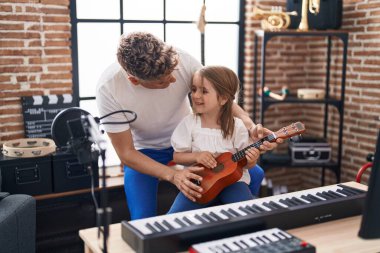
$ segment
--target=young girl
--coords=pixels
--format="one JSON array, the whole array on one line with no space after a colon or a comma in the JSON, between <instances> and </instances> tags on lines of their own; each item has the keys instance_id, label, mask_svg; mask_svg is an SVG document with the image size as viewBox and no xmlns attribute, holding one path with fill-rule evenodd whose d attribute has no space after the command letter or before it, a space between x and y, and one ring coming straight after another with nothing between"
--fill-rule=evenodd
<instances>
[{"instance_id":1,"label":"young girl","mask_svg":"<svg viewBox=\"0 0 380 253\"><path fill-rule=\"evenodd\" d=\"M239 80L235 73L231 70L225 67L219 66L207 66L196 72L193 78L191 89L191 97L194 114L188 116L183 119L174 131L171 140L172 145L175 151L173 159L176 163L186 165L200 163L210 168L214 168L217 164L215 157L222 153L227 152L235 153L240 150L247 147L250 143L247 129L241 120L232 116L232 104L239 85ZM223 204L249 200L254 198L248 186L250 182L250 177L247 168L252 168L256 163L260 153L256 148L252 148L246 151L247 164L244 169L242 178L237 182L223 189L219 195L213 200L205 204L200 204L193 202L180 192L177 196L169 212L172 213L196 209L209 206L218 201L222 202Z\"/></svg>"}]
</instances>

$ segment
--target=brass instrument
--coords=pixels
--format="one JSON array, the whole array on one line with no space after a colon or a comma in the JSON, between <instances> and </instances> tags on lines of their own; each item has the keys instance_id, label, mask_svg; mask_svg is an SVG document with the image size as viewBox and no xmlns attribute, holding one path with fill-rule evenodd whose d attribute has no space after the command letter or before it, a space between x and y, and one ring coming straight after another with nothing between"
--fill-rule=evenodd
<instances>
[{"instance_id":1,"label":"brass instrument","mask_svg":"<svg viewBox=\"0 0 380 253\"><path fill-rule=\"evenodd\" d=\"M297 11L287 12L283 12L280 7L272 7L272 11L266 11L254 6L252 10L251 17L254 19L262 19L261 24L261 28L264 30L271 30L271 31L275 30L286 29L290 24L290 15L297 15Z\"/></svg>"},{"instance_id":2,"label":"brass instrument","mask_svg":"<svg viewBox=\"0 0 380 253\"><path fill-rule=\"evenodd\" d=\"M300 31L307 31L309 30L308 21L308 8L310 12L316 15L319 13L320 9L320 0L302 0L302 7L301 20L298 29Z\"/></svg>"}]
</instances>

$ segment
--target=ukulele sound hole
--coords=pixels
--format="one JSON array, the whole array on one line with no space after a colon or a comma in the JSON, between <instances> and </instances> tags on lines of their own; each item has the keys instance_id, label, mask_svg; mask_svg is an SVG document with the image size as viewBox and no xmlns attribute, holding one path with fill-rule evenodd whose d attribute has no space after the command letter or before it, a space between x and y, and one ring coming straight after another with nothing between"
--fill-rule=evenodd
<instances>
[{"instance_id":1,"label":"ukulele sound hole","mask_svg":"<svg viewBox=\"0 0 380 253\"><path fill-rule=\"evenodd\" d=\"M201 185L201 182L199 180L191 179L191 182L196 185L199 186Z\"/></svg>"},{"instance_id":2,"label":"ukulele sound hole","mask_svg":"<svg viewBox=\"0 0 380 253\"><path fill-rule=\"evenodd\" d=\"M224 169L224 165L223 164L219 164L211 170L214 172L219 172Z\"/></svg>"}]
</instances>

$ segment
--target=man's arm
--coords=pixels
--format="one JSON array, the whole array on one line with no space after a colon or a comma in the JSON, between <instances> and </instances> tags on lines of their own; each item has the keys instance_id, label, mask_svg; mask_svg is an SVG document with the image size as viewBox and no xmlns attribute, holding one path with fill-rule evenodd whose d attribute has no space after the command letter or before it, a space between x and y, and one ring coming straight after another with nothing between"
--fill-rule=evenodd
<instances>
[{"instance_id":1,"label":"man's arm","mask_svg":"<svg viewBox=\"0 0 380 253\"><path fill-rule=\"evenodd\" d=\"M201 177L193 173L203 169L196 167L190 167L184 170L174 170L169 167L157 162L135 149L131 132L131 130L127 130L119 133L107 133L122 163L142 173L147 174L172 183L191 200L195 201L195 197L201 197L200 193L203 189L189 181L192 179L202 181Z\"/></svg>"},{"instance_id":2,"label":"man's arm","mask_svg":"<svg viewBox=\"0 0 380 253\"><path fill-rule=\"evenodd\" d=\"M265 128L260 124L255 124L249 116L248 113L243 110L238 104L234 103L233 102L232 110L233 116L234 116L241 119L247 128L249 132L250 137L255 141L263 138L263 137L272 133L269 129ZM269 143L268 141L264 141L263 145L260 146L260 150L263 151L271 150L277 147L277 143L282 143L283 141L282 139L278 139L277 138L276 143Z\"/></svg>"}]
</instances>

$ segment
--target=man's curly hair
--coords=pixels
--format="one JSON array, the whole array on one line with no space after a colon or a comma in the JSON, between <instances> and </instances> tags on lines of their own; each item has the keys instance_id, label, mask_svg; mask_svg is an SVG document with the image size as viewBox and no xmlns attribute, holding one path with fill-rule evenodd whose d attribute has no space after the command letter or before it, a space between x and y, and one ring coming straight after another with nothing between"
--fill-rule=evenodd
<instances>
[{"instance_id":1,"label":"man's curly hair","mask_svg":"<svg viewBox=\"0 0 380 253\"><path fill-rule=\"evenodd\" d=\"M178 55L176 51L173 47L168 45L150 33L140 32L136 32L125 35L122 34L117 52L118 62L126 72L140 79L149 81L158 79L162 76L172 72L178 63Z\"/></svg>"}]
</instances>

